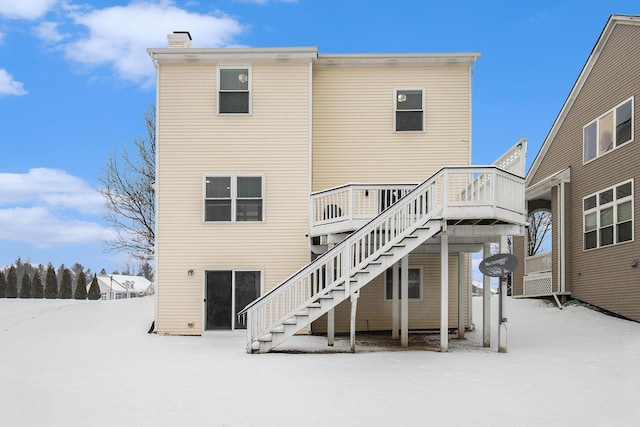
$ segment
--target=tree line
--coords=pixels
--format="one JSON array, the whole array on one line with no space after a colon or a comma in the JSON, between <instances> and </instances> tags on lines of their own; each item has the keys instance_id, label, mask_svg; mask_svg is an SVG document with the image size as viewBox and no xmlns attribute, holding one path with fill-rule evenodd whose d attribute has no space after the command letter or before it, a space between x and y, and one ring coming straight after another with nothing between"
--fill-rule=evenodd
<instances>
[{"instance_id":1,"label":"tree line","mask_svg":"<svg viewBox=\"0 0 640 427\"><path fill-rule=\"evenodd\" d=\"M85 269L81 264L77 263L70 268L66 268L63 263L57 270L50 262L46 267L41 264L35 266L18 258L13 264L0 270L0 298L70 299L91 300L97 300L101 298L101 294L96 274L89 269ZM144 263L140 267L138 274L151 280L153 273L152 269L148 263ZM122 274L130 275L128 266ZM99 275L107 275L106 271L102 269ZM87 290L87 277L91 281ZM120 274L117 270L111 274Z\"/></svg>"}]
</instances>

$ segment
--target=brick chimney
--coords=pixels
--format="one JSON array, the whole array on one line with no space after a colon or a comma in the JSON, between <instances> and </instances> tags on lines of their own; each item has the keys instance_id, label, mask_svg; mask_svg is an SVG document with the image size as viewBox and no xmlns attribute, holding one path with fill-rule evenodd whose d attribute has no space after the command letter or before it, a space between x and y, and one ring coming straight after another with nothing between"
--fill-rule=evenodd
<instances>
[{"instance_id":1,"label":"brick chimney","mask_svg":"<svg viewBox=\"0 0 640 427\"><path fill-rule=\"evenodd\" d=\"M192 40L190 33L187 31L175 31L171 34L167 34L168 44L168 48L192 48L191 40Z\"/></svg>"}]
</instances>

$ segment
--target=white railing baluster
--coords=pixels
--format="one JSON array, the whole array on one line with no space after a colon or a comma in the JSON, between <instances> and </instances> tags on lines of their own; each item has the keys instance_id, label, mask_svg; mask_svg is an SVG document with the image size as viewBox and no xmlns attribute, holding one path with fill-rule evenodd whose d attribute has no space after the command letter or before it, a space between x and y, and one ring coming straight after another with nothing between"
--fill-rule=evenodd
<instances>
[{"instance_id":1,"label":"white railing baluster","mask_svg":"<svg viewBox=\"0 0 640 427\"><path fill-rule=\"evenodd\" d=\"M380 185L376 186L350 185L311 195L312 227L347 220L376 218L355 232L279 285L250 304L240 313L246 313L248 341L248 350L257 338L282 322L296 310L302 310L319 295L331 292L336 286L344 284L346 295L350 295L350 277L356 272L426 221L447 212L448 208L491 206L515 212L524 216L524 179L494 167L470 167L444 168L418 186ZM377 209L393 199L385 191L397 191L407 195L378 215Z\"/></svg>"}]
</instances>

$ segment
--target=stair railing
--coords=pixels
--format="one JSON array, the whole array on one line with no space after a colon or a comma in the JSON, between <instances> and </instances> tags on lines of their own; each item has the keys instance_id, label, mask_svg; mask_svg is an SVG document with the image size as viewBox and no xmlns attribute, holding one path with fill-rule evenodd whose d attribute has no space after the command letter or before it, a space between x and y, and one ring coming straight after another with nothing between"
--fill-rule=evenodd
<instances>
[{"instance_id":1,"label":"stair railing","mask_svg":"<svg viewBox=\"0 0 640 427\"><path fill-rule=\"evenodd\" d=\"M253 341L268 333L272 327L279 325L297 312L306 310L307 305L340 286L344 286L345 295L350 295L350 278L419 227L442 213L443 207L460 200L460 192L449 187L449 182L457 182L463 178L468 183L472 182L474 177L492 175L513 175L494 166L475 167L443 168L418 186L404 197L335 246L301 269L277 286L245 307L238 315L246 319L248 345L250 350ZM464 187L465 194L464 199L483 204L496 204L496 191L486 191L483 186ZM522 194L524 194L524 183L522 182ZM474 191L475 195L470 195L468 191Z\"/></svg>"}]
</instances>

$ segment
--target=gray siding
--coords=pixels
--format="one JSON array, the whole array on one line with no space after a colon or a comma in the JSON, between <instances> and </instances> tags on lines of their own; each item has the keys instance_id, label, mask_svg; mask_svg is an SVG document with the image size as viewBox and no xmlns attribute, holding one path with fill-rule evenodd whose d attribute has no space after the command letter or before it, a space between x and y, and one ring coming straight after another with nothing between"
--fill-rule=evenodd
<instances>
[{"instance_id":1,"label":"gray siding","mask_svg":"<svg viewBox=\"0 0 640 427\"><path fill-rule=\"evenodd\" d=\"M571 269L567 273L567 289L572 291L573 297L627 317L640 321L640 268L631 268L632 260L640 258L640 219L637 212L640 201L638 184L640 180L640 37L640 26L619 24L614 27L609 38L569 112L550 145L530 183L533 184L558 171L571 166L571 186L567 196L568 205L566 231L570 234L567 242ZM582 203L583 197L630 179L634 179L634 241L583 252L583 232ZM634 136L632 141L588 163L583 165L582 131L584 125L634 95ZM554 288L557 281L557 248L554 244ZM554 231L558 230L554 220Z\"/></svg>"}]
</instances>

